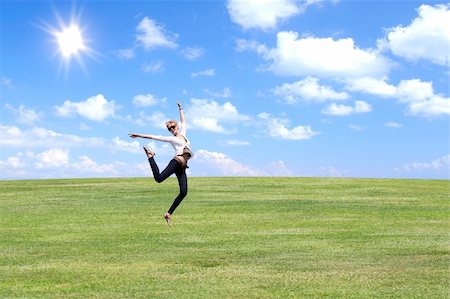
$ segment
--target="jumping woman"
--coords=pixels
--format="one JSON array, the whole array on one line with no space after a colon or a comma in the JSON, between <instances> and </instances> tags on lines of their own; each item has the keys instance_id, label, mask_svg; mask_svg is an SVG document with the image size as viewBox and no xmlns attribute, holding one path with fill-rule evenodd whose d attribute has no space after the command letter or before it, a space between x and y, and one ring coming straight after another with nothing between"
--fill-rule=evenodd
<instances>
[{"instance_id":1,"label":"jumping woman","mask_svg":"<svg viewBox=\"0 0 450 299\"><path fill-rule=\"evenodd\" d=\"M186 171L188 159L192 157L192 152L190 148L190 143L186 136L186 126L184 113L180 102L177 102L180 114L181 131L177 121L173 120L166 121L166 126L168 130L173 136L159 136L143 134L129 134L130 137L135 138L145 138L170 143L175 150L175 157L172 159L164 170L161 173L154 159L155 153L151 151L148 147L144 146L144 150L146 154L156 182L160 183L173 174L175 174L178 180L179 188L179 195L174 199L173 203L166 213L163 215L168 225L171 226L171 217L175 210L184 198L186 197L188 189Z\"/></svg>"}]
</instances>

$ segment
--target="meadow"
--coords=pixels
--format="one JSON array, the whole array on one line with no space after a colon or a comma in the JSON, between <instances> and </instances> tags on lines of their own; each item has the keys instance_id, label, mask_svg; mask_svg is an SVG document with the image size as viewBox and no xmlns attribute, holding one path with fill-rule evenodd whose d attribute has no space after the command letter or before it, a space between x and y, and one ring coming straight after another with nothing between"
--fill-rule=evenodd
<instances>
[{"instance_id":1,"label":"meadow","mask_svg":"<svg viewBox=\"0 0 450 299\"><path fill-rule=\"evenodd\" d=\"M299 298L448 298L450 277L449 222L450 182L446 180L295 178L270 178L211 177L207 178L190 178L188 196L173 215L173 226L169 228L162 217L177 192L176 180L172 178L160 185L149 178L84 179L0 181L0 298Z\"/></svg>"}]
</instances>

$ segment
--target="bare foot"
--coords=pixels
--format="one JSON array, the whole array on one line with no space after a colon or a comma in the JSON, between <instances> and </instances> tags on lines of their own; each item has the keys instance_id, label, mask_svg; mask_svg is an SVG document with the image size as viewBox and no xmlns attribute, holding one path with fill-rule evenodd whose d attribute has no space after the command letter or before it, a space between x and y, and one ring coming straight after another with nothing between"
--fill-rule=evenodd
<instances>
[{"instance_id":1,"label":"bare foot","mask_svg":"<svg viewBox=\"0 0 450 299\"><path fill-rule=\"evenodd\" d=\"M143 147L146 154L148 158L151 158L156 154L150 150L147 146L145 146Z\"/></svg>"},{"instance_id":2,"label":"bare foot","mask_svg":"<svg viewBox=\"0 0 450 299\"><path fill-rule=\"evenodd\" d=\"M166 222L169 227L171 226L171 215L170 213L166 213L162 216L165 218Z\"/></svg>"}]
</instances>

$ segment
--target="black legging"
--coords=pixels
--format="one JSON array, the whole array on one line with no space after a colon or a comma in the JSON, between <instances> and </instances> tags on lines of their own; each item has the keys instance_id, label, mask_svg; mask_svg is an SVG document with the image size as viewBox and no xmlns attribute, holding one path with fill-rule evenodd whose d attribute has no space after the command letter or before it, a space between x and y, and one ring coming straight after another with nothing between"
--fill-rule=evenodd
<instances>
[{"instance_id":1,"label":"black legging","mask_svg":"<svg viewBox=\"0 0 450 299\"><path fill-rule=\"evenodd\" d=\"M154 176L155 181L159 183L163 182L163 181L173 174L175 174L178 180L180 192L174 201L171 207L169 208L168 213L172 214L180 203L186 197L188 188L187 182L187 178L186 174L185 169L179 162L174 159L172 159L164 170L160 174L158 166L155 161L153 157L148 159Z\"/></svg>"}]
</instances>

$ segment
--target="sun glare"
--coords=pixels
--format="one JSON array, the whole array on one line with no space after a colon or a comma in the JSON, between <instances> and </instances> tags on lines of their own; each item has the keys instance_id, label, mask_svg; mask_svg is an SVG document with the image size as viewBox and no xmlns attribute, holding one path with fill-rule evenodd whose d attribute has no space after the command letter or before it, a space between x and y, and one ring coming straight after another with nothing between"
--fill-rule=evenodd
<instances>
[{"instance_id":1,"label":"sun glare","mask_svg":"<svg viewBox=\"0 0 450 299\"><path fill-rule=\"evenodd\" d=\"M64 57L68 58L77 53L85 49L85 47L81 31L80 30L77 25L73 24L66 28L65 28L60 32L55 33L59 45L59 49L61 53Z\"/></svg>"},{"instance_id":2,"label":"sun glare","mask_svg":"<svg viewBox=\"0 0 450 299\"><path fill-rule=\"evenodd\" d=\"M53 11L56 18L57 26L52 25L44 21L39 22L36 26L43 30L53 37L50 41L55 45L54 49L53 56L60 56L60 66L59 70L63 72L66 79L68 78L70 68L74 59L84 73L89 76L87 68L84 61L84 56L89 56L90 58L97 59L102 55L89 46L92 41L88 38L86 38L86 29L88 26L81 19L81 11L74 8L71 14L69 22L65 22L59 12L54 7Z\"/></svg>"}]
</instances>

